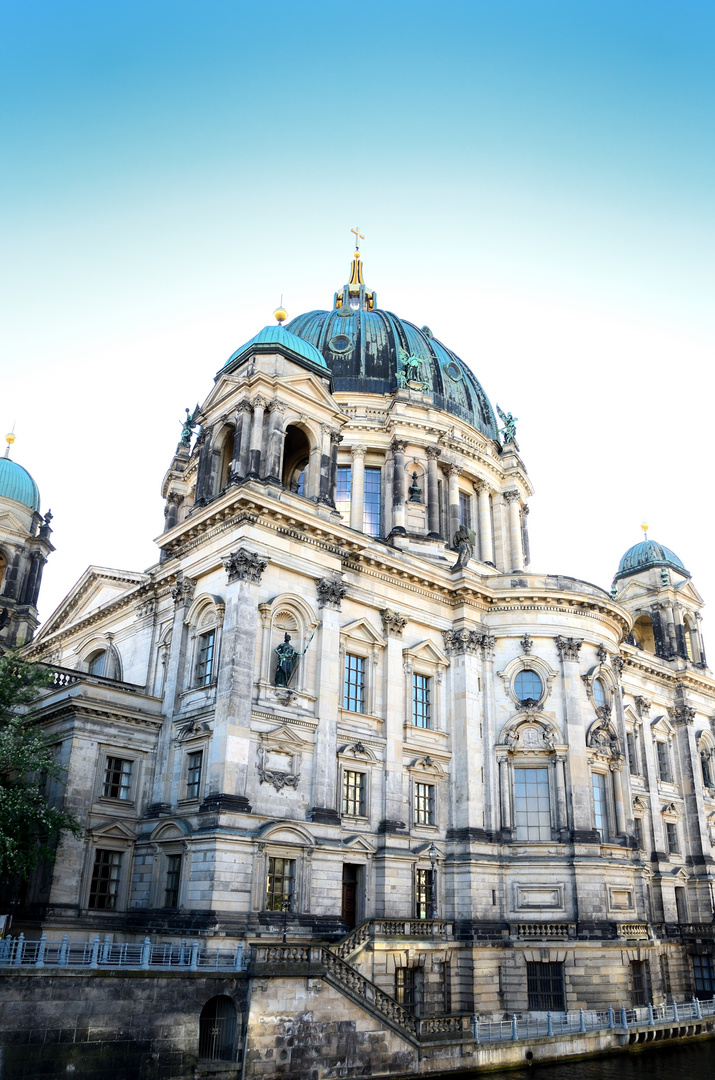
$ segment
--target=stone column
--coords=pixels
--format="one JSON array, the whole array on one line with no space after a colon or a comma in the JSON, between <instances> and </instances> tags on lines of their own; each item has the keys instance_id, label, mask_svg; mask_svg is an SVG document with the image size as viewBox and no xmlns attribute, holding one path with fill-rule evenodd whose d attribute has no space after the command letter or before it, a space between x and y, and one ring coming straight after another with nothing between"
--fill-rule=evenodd
<instances>
[{"instance_id":1,"label":"stone column","mask_svg":"<svg viewBox=\"0 0 715 1080\"><path fill-rule=\"evenodd\" d=\"M232 458L229 470L229 484L236 483L239 478L239 463L242 431L245 415L244 411L239 405L233 417L234 429L234 437L232 451Z\"/></svg>"},{"instance_id":2,"label":"stone column","mask_svg":"<svg viewBox=\"0 0 715 1080\"><path fill-rule=\"evenodd\" d=\"M695 709L685 704L681 694L681 700L673 709L669 710L669 718L676 728L675 742L677 746L679 772L680 776L675 779L679 781L683 793L686 816L687 849L697 867L707 863L712 869L713 863L703 796L702 769L694 731Z\"/></svg>"},{"instance_id":3,"label":"stone column","mask_svg":"<svg viewBox=\"0 0 715 1080\"><path fill-rule=\"evenodd\" d=\"M267 481L281 484L281 464L284 434L283 429L283 417L285 410L285 405L277 399L273 399L268 406L270 415L264 476Z\"/></svg>"},{"instance_id":4,"label":"stone column","mask_svg":"<svg viewBox=\"0 0 715 1080\"><path fill-rule=\"evenodd\" d=\"M672 602L666 601L663 606L668 644L669 655L673 657L680 655L675 625L675 619Z\"/></svg>"},{"instance_id":5,"label":"stone column","mask_svg":"<svg viewBox=\"0 0 715 1080\"><path fill-rule=\"evenodd\" d=\"M670 650L667 627L667 622L664 610L664 604L661 602L656 602L651 605L650 612L655 644L656 654L659 658L670 659Z\"/></svg>"},{"instance_id":6,"label":"stone column","mask_svg":"<svg viewBox=\"0 0 715 1080\"><path fill-rule=\"evenodd\" d=\"M452 546L454 536L459 528L460 521L459 490L458 482L460 471L458 467L454 464L448 464L445 469L448 479L448 507L449 529L447 539L448 546Z\"/></svg>"},{"instance_id":7,"label":"stone column","mask_svg":"<svg viewBox=\"0 0 715 1080\"><path fill-rule=\"evenodd\" d=\"M344 437L337 430L333 430L330 434L331 449L330 466L329 503L334 509L335 505L337 483L338 453L338 448Z\"/></svg>"},{"instance_id":8,"label":"stone column","mask_svg":"<svg viewBox=\"0 0 715 1080\"><path fill-rule=\"evenodd\" d=\"M494 566L494 556L492 536L490 489L486 483L481 481L474 485L478 496L478 508L480 551L480 561Z\"/></svg>"},{"instance_id":9,"label":"stone column","mask_svg":"<svg viewBox=\"0 0 715 1080\"><path fill-rule=\"evenodd\" d=\"M438 475L438 459L441 454L441 449L436 446L428 446L426 450L427 458L427 493L428 515L428 534L429 538L441 540Z\"/></svg>"},{"instance_id":10,"label":"stone column","mask_svg":"<svg viewBox=\"0 0 715 1080\"><path fill-rule=\"evenodd\" d=\"M176 492L169 492L167 498L164 512L165 516L165 532L169 531L177 524L179 507L180 504L183 500L183 496Z\"/></svg>"},{"instance_id":11,"label":"stone column","mask_svg":"<svg viewBox=\"0 0 715 1080\"><path fill-rule=\"evenodd\" d=\"M383 475L382 510L383 528L382 532L385 537L389 536L392 530L393 481L394 465L392 448L388 447L386 454Z\"/></svg>"},{"instance_id":12,"label":"stone column","mask_svg":"<svg viewBox=\"0 0 715 1080\"><path fill-rule=\"evenodd\" d=\"M23 600L24 604L32 606L36 605L43 562L41 554L37 551L32 554L25 586Z\"/></svg>"},{"instance_id":13,"label":"stone column","mask_svg":"<svg viewBox=\"0 0 715 1080\"><path fill-rule=\"evenodd\" d=\"M658 770L649 719L649 713L651 706L650 700L640 696L635 696L635 705L642 724L642 741L641 748L645 758L645 765L644 774L647 781L647 789L650 809L653 849L662 855L665 851L665 845L663 825L660 809L660 801L658 791Z\"/></svg>"},{"instance_id":14,"label":"stone column","mask_svg":"<svg viewBox=\"0 0 715 1080\"><path fill-rule=\"evenodd\" d=\"M528 517L530 509L526 503L522 508L521 513L521 526L522 546L524 562L525 567L528 567L530 563L530 546L528 528Z\"/></svg>"},{"instance_id":15,"label":"stone column","mask_svg":"<svg viewBox=\"0 0 715 1080\"><path fill-rule=\"evenodd\" d=\"M694 612L697 657L694 657L694 661L703 667L707 667L706 657L704 647L701 627L702 617L699 612Z\"/></svg>"},{"instance_id":16,"label":"stone column","mask_svg":"<svg viewBox=\"0 0 715 1080\"><path fill-rule=\"evenodd\" d=\"M385 761L383 813L380 827L381 831L390 832L407 829L408 813L405 800L403 758L403 740L406 711L405 690L405 680L403 672L402 635L407 619L394 612L384 608L381 612L383 628L387 641L385 653L384 688L385 714Z\"/></svg>"},{"instance_id":17,"label":"stone column","mask_svg":"<svg viewBox=\"0 0 715 1080\"><path fill-rule=\"evenodd\" d=\"M365 447L354 446L351 450L352 463L351 472L350 528L362 532L364 524L364 491L365 469Z\"/></svg>"},{"instance_id":18,"label":"stone column","mask_svg":"<svg viewBox=\"0 0 715 1080\"><path fill-rule=\"evenodd\" d=\"M450 709L453 745L452 776L453 806L453 820L456 840L485 839L484 823L484 747L489 741L484 731L483 700L479 692L479 679L481 671L481 630L464 630L443 631L445 650L450 657Z\"/></svg>"},{"instance_id":19,"label":"stone column","mask_svg":"<svg viewBox=\"0 0 715 1080\"><path fill-rule=\"evenodd\" d=\"M171 735L173 718L179 707L179 695L186 684L186 663L187 629L185 619L193 598L196 582L180 573L172 592L174 607L171 641L163 695L163 710L164 719L158 741L151 804L146 811L149 816L171 809L170 779L171 775Z\"/></svg>"},{"instance_id":20,"label":"stone column","mask_svg":"<svg viewBox=\"0 0 715 1080\"><path fill-rule=\"evenodd\" d=\"M622 776L622 764L625 759L619 756L617 760L611 762L610 767L613 779L614 798L616 818L616 829L618 837L625 837L627 834L627 827L624 803Z\"/></svg>"},{"instance_id":21,"label":"stone column","mask_svg":"<svg viewBox=\"0 0 715 1080\"><path fill-rule=\"evenodd\" d=\"M248 772L251 748L251 717L258 624L258 597L254 586L260 583L268 559L246 548L239 548L224 558L223 562L227 575L226 604L219 658L213 735L209 749L208 776L208 793L201 807L202 811L250 812L251 808L247 795Z\"/></svg>"},{"instance_id":22,"label":"stone column","mask_svg":"<svg viewBox=\"0 0 715 1080\"><path fill-rule=\"evenodd\" d=\"M566 840L568 833L568 812L566 806L566 779L564 771L566 764L566 757L562 754L555 754L551 761L554 771L554 784L556 791L556 827L562 840Z\"/></svg>"},{"instance_id":23,"label":"stone column","mask_svg":"<svg viewBox=\"0 0 715 1080\"><path fill-rule=\"evenodd\" d=\"M252 419L252 406L248 400L243 400L237 407L237 416L241 417L238 460L236 460L234 450L234 459L232 466L233 478L244 479L249 471L251 437ZM237 435L239 435L238 423L237 425Z\"/></svg>"},{"instance_id":24,"label":"stone column","mask_svg":"<svg viewBox=\"0 0 715 1080\"><path fill-rule=\"evenodd\" d=\"M327 505L331 505L330 497L331 477L331 451L332 441L331 437L332 433L328 425L324 424L321 427L322 444L321 448L319 472L319 485L318 502Z\"/></svg>"},{"instance_id":25,"label":"stone column","mask_svg":"<svg viewBox=\"0 0 715 1080\"><path fill-rule=\"evenodd\" d=\"M266 399L259 395L253 402L253 417L249 455L249 461L248 476L258 478L261 474L261 464L263 448L263 438L264 416L268 403Z\"/></svg>"},{"instance_id":26,"label":"stone column","mask_svg":"<svg viewBox=\"0 0 715 1080\"><path fill-rule=\"evenodd\" d=\"M509 759L505 756L500 756L497 760L499 772L499 782L501 815L500 826L503 831L511 833L511 793Z\"/></svg>"},{"instance_id":27,"label":"stone column","mask_svg":"<svg viewBox=\"0 0 715 1080\"><path fill-rule=\"evenodd\" d=\"M340 825L340 815L337 804L337 728L342 689L343 675L340 665L340 611L342 599L347 591L345 586L337 579L325 578L317 582L318 605L322 612L318 659L318 684L321 688L320 713L316 731L313 762L312 806L309 814L310 820L330 825Z\"/></svg>"},{"instance_id":28,"label":"stone column","mask_svg":"<svg viewBox=\"0 0 715 1080\"><path fill-rule=\"evenodd\" d=\"M406 534L405 521L406 517L405 502L405 458L406 442L395 439L391 445L394 463L393 474L392 521L392 533Z\"/></svg>"},{"instance_id":29,"label":"stone column","mask_svg":"<svg viewBox=\"0 0 715 1080\"><path fill-rule=\"evenodd\" d=\"M516 490L511 490L504 493L504 500L508 505L511 566L512 572L524 570L524 559L522 543L520 507L520 493Z\"/></svg>"},{"instance_id":30,"label":"stone column","mask_svg":"<svg viewBox=\"0 0 715 1080\"><path fill-rule=\"evenodd\" d=\"M208 499L208 485L210 476L211 454L211 442L212 430L208 428L200 431L195 444L194 451L198 450L198 460L196 480L194 506L202 506Z\"/></svg>"}]
</instances>

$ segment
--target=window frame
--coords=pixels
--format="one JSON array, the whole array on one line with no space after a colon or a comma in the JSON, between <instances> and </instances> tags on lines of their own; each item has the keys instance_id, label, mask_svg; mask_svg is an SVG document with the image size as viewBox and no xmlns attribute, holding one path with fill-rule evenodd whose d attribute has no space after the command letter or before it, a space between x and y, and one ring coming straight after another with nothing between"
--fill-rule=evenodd
<instances>
[{"instance_id":1,"label":"window frame","mask_svg":"<svg viewBox=\"0 0 715 1080\"><path fill-rule=\"evenodd\" d=\"M526 975L528 1010L539 1012L562 1012L566 1010L566 995L564 963L559 961L526 961Z\"/></svg>"},{"instance_id":2,"label":"window frame","mask_svg":"<svg viewBox=\"0 0 715 1080\"><path fill-rule=\"evenodd\" d=\"M162 910L178 910L180 905L183 863L183 852L173 851L168 851L163 854L164 862L163 872L164 886L163 892L164 898L162 905ZM169 879L175 875L175 885L169 886ZM175 903L167 903L171 894L175 899ZM178 866L174 866L174 860L178 860Z\"/></svg>"},{"instance_id":3,"label":"window frame","mask_svg":"<svg viewBox=\"0 0 715 1080\"><path fill-rule=\"evenodd\" d=\"M691 956L693 975L693 988L695 997L701 1000L709 999L715 996L715 959L709 954L695 954ZM705 967L709 968L708 972L702 971Z\"/></svg>"},{"instance_id":4,"label":"window frame","mask_svg":"<svg viewBox=\"0 0 715 1080\"><path fill-rule=\"evenodd\" d=\"M134 792L135 782L134 767L136 759L132 757L119 756L113 752L104 752L104 773L101 783L101 798L122 805L131 805L134 801ZM109 768L109 762L118 763L122 766L129 766L128 773L125 773L123 768L113 770L115 776L119 775L119 781L116 785L119 793L115 795L107 793ZM129 778L126 786L121 783L125 775ZM127 794L122 797L121 790L126 790Z\"/></svg>"},{"instance_id":5,"label":"window frame","mask_svg":"<svg viewBox=\"0 0 715 1080\"><path fill-rule=\"evenodd\" d=\"M416 778L413 782L412 803L412 810L413 826L420 828L436 828L438 819L437 783L431 782Z\"/></svg>"},{"instance_id":6,"label":"window frame","mask_svg":"<svg viewBox=\"0 0 715 1080\"><path fill-rule=\"evenodd\" d=\"M195 671L193 681L194 688L205 689L215 684L216 680L217 638L217 627L210 627L197 632L196 643ZM211 639L209 647L210 655L207 659L203 657L204 650L202 643L207 638Z\"/></svg>"},{"instance_id":7,"label":"window frame","mask_svg":"<svg viewBox=\"0 0 715 1080\"><path fill-rule=\"evenodd\" d=\"M611 775L610 771L606 772L596 769L591 769L591 795L593 811L594 830L600 834L600 842L604 844L609 842L613 836L613 814L611 803L613 797L612 784L608 782ZM604 827L599 827L598 821L599 813L596 803L595 791L596 787L595 780L596 776L602 779L603 804L602 817Z\"/></svg>"},{"instance_id":8,"label":"window frame","mask_svg":"<svg viewBox=\"0 0 715 1080\"><path fill-rule=\"evenodd\" d=\"M351 511L352 489L352 465L338 464L336 476L335 506L336 510L341 516L344 523L349 524ZM345 497L340 499L341 489ZM347 477L347 484L342 483Z\"/></svg>"},{"instance_id":9,"label":"window frame","mask_svg":"<svg viewBox=\"0 0 715 1080\"><path fill-rule=\"evenodd\" d=\"M369 658L357 652L350 652L346 649L344 657L343 670L343 681L342 708L346 711L361 714L368 713L367 703L367 671ZM351 666L350 661L359 661L359 669L361 676L361 682L354 685L360 689L360 698L356 695L354 700L360 707L353 708L350 703L352 699L349 690L351 683L349 676Z\"/></svg>"},{"instance_id":10,"label":"window frame","mask_svg":"<svg viewBox=\"0 0 715 1080\"><path fill-rule=\"evenodd\" d=\"M511 773L513 800L512 822L514 840L519 844L536 843L552 843L554 828L554 810L551 777L550 759L541 759L537 762L518 761L512 764ZM546 792L549 816L548 836L541 836L537 839L530 837L521 837L517 834L520 828L533 828L529 825L517 825L517 814L520 812L517 805L517 798L521 797L517 794L517 773L542 771L546 773ZM533 808L526 807L524 812L529 816L535 812ZM538 828L546 830L546 826L540 823Z\"/></svg>"},{"instance_id":11,"label":"window frame","mask_svg":"<svg viewBox=\"0 0 715 1080\"><path fill-rule=\"evenodd\" d=\"M124 872L124 857L127 852L126 848L113 845L103 845L101 841L91 848L92 855L88 878L86 906L88 910L99 912L115 912L123 910L123 896L126 876ZM92 903L93 895L96 899L100 894L93 887L100 882L100 876L96 873L100 865L97 858L101 855L108 855L117 859L116 865L117 873L115 877L110 874L106 879L110 885L115 883L115 888L111 895L115 903L105 904ZM113 865L109 861L110 870ZM110 895L108 891L102 895Z\"/></svg>"},{"instance_id":12,"label":"window frame","mask_svg":"<svg viewBox=\"0 0 715 1080\"><path fill-rule=\"evenodd\" d=\"M437 884L433 874L437 872L430 867L415 866L413 889L414 903L414 919L427 920L431 918L430 911L432 904L432 887Z\"/></svg>"},{"instance_id":13,"label":"window frame","mask_svg":"<svg viewBox=\"0 0 715 1080\"><path fill-rule=\"evenodd\" d=\"M411 700L411 717L413 726L426 730L432 730L434 726L433 719L433 676L422 672L413 670L411 674L412 695ZM417 681L422 679L424 699L419 702ZM419 705L423 706L424 715L420 717L418 710ZM420 722L423 718L424 722Z\"/></svg>"},{"instance_id":14,"label":"window frame","mask_svg":"<svg viewBox=\"0 0 715 1080\"><path fill-rule=\"evenodd\" d=\"M677 822L671 819L666 819L664 822L664 836L667 854L670 856L675 855L680 857L682 853L681 849L680 836Z\"/></svg>"},{"instance_id":15,"label":"window frame","mask_svg":"<svg viewBox=\"0 0 715 1080\"><path fill-rule=\"evenodd\" d=\"M383 467L365 464L364 469L363 508L363 534L379 539L383 532ZM373 522L370 518L374 517L368 506L369 502L368 495L369 490L368 475L378 474L377 497L377 531L367 526Z\"/></svg>"},{"instance_id":16,"label":"window frame","mask_svg":"<svg viewBox=\"0 0 715 1080\"><path fill-rule=\"evenodd\" d=\"M204 744L200 746L190 746L184 749L185 756L183 784L184 798L182 801L188 801L193 802L200 801L202 796L202 785L205 778L205 758L206 748ZM195 782L196 786L196 794L190 793L190 784L194 783L190 779L192 770L191 758L200 755L199 770L199 775Z\"/></svg>"},{"instance_id":17,"label":"window frame","mask_svg":"<svg viewBox=\"0 0 715 1080\"><path fill-rule=\"evenodd\" d=\"M353 819L368 819L368 775L365 770L356 768L352 764L341 766L341 815ZM349 804L350 800L347 796L346 790L350 785L347 777L359 777L358 811L353 812L346 808L346 803Z\"/></svg>"},{"instance_id":18,"label":"window frame","mask_svg":"<svg viewBox=\"0 0 715 1080\"><path fill-rule=\"evenodd\" d=\"M267 853L265 865L263 910L272 912L292 914L296 912L295 901L297 896L298 860L295 854L288 855ZM278 876L282 882L288 881L292 884L287 893L283 886L279 892L270 888L271 878L276 879ZM269 902L272 896L281 898L278 906ZM280 876L276 872L276 863L282 863ZM291 867L289 875L283 872L287 863ZM290 899L289 905L284 909L284 902L286 898Z\"/></svg>"}]
</instances>

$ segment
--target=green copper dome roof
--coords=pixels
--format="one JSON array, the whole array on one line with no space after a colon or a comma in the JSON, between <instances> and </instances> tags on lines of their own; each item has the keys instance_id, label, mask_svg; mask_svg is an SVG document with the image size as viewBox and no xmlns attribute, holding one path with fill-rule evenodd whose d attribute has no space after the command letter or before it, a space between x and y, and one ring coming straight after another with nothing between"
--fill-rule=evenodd
<instances>
[{"instance_id":1,"label":"green copper dome roof","mask_svg":"<svg viewBox=\"0 0 715 1080\"><path fill-rule=\"evenodd\" d=\"M276 347L293 354L298 360L305 361L313 367L319 369L321 374L329 375L330 371L322 354L310 343L301 337L297 336L284 327L276 324L264 327L260 332L234 352L221 370L225 373L233 370L252 352L275 352Z\"/></svg>"},{"instance_id":2,"label":"green copper dome roof","mask_svg":"<svg viewBox=\"0 0 715 1080\"><path fill-rule=\"evenodd\" d=\"M652 540L644 540L634 545L621 558L614 581L621 579L654 567L670 568L688 578L691 576L677 555L668 548Z\"/></svg>"},{"instance_id":3,"label":"green copper dome roof","mask_svg":"<svg viewBox=\"0 0 715 1080\"><path fill-rule=\"evenodd\" d=\"M31 475L21 466L7 457L0 457L0 498L10 499L23 505L34 511L39 511L40 503L40 495L38 487Z\"/></svg>"},{"instance_id":4,"label":"green copper dome roof","mask_svg":"<svg viewBox=\"0 0 715 1080\"><path fill-rule=\"evenodd\" d=\"M378 307L376 294L364 285L360 255L356 251L349 282L335 297L333 310L316 310L297 316L288 325L288 330L309 342L320 351L332 372L334 391L383 394L393 393L407 383L405 361L407 357L418 373L413 377L433 399L436 406L461 418L491 439L498 441L498 426L492 407L481 385L471 370L457 355L436 339L427 325L420 329L412 323Z\"/></svg>"}]
</instances>

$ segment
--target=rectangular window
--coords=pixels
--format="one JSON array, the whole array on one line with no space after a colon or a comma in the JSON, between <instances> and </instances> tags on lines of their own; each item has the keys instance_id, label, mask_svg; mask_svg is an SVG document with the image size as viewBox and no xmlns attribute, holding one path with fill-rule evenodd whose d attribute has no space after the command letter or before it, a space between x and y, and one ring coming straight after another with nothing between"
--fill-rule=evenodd
<instances>
[{"instance_id":1,"label":"rectangular window","mask_svg":"<svg viewBox=\"0 0 715 1080\"><path fill-rule=\"evenodd\" d=\"M528 1009L534 1011L565 1011L565 1003L563 963L557 962L527 962Z\"/></svg>"},{"instance_id":2,"label":"rectangular window","mask_svg":"<svg viewBox=\"0 0 715 1080\"><path fill-rule=\"evenodd\" d=\"M414 810L415 824L420 825L435 825L434 789L434 786L422 783L415 783L414 792Z\"/></svg>"},{"instance_id":3,"label":"rectangular window","mask_svg":"<svg viewBox=\"0 0 715 1080\"><path fill-rule=\"evenodd\" d=\"M626 736L629 762L629 771L631 775L639 775L638 768L638 763L636 753L636 742L632 732L628 732Z\"/></svg>"},{"instance_id":4,"label":"rectangular window","mask_svg":"<svg viewBox=\"0 0 715 1080\"><path fill-rule=\"evenodd\" d=\"M431 679L423 675L413 673L412 682L412 721L415 726L426 728L431 728Z\"/></svg>"},{"instance_id":5,"label":"rectangular window","mask_svg":"<svg viewBox=\"0 0 715 1080\"><path fill-rule=\"evenodd\" d=\"M415 914L418 919L427 919L433 917L433 904L432 899L433 877L433 873L431 869L418 869L416 870L415 887L416 892L415 901Z\"/></svg>"},{"instance_id":6,"label":"rectangular window","mask_svg":"<svg viewBox=\"0 0 715 1080\"><path fill-rule=\"evenodd\" d=\"M343 708L355 712L364 712L364 692L365 658L354 655L348 653L345 658L344 687Z\"/></svg>"},{"instance_id":7,"label":"rectangular window","mask_svg":"<svg viewBox=\"0 0 715 1080\"><path fill-rule=\"evenodd\" d=\"M600 773L592 773L592 785L594 805L594 821L596 830L600 833L602 842L607 839L609 834L608 825L607 790L606 774Z\"/></svg>"},{"instance_id":8,"label":"rectangular window","mask_svg":"<svg viewBox=\"0 0 715 1080\"><path fill-rule=\"evenodd\" d=\"M269 857L266 890L266 909L272 911L293 911L293 904L295 869L295 860L289 859Z\"/></svg>"},{"instance_id":9,"label":"rectangular window","mask_svg":"<svg viewBox=\"0 0 715 1080\"><path fill-rule=\"evenodd\" d=\"M688 922L688 916L686 896L686 889L683 887L675 887L674 891L675 895L676 907L678 922L682 924Z\"/></svg>"},{"instance_id":10,"label":"rectangular window","mask_svg":"<svg viewBox=\"0 0 715 1080\"><path fill-rule=\"evenodd\" d=\"M692 956L695 995L700 999L715 997L715 971L712 957L708 956L696 956Z\"/></svg>"},{"instance_id":11,"label":"rectangular window","mask_svg":"<svg viewBox=\"0 0 715 1080\"><path fill-rule=\"evenodd\" d=\"M212 630L199 636L198 666L197 664L197 685L201 686L208 685L212 682L214 652L215 632Z\"/></svg>"},{"instance_id":12,"label":"rectangular window","mask_svg":"<svg viewBox=\"0 0 715 1080\"><path fill-rule=\"evenodd\" d=\"M352 470L350 466L338 466L337 473L335 502L336 508L345 521L349 523L350 515L351 489Z\"/></svg>"},{"instance_id":13,"label":"rectangular window","mask_svg":"<svg viewBox=\"0 0 715 1080\"><path fill-rule=\"evenodd\" d=\"M659 779L664 782L671 782L672 776L670 768L668 749L667 744L661 741L656 741L658 769Z\"/></svg>"},{"instance_id":14,"label":"rectangular window","mask_svg":"<svg viewBox=\"0 0 715 1080\"><path fill-rule=\"evenodd\" d=\"M368 535L379 537L381 533L381 469L377 467L366 467L364 471L364 506L363 531Z\"/></svg>"},{"instance_id":15,"label":"rectangular window","mask_svg":"<svg viewBox=\"0 0 715 1080\"><path fill-rule=\"evenodd\" d=\"M677 827L675 823L671 822L666 822L666 838L667 850L669 854L679 854L679 845Z\"/></svg>"},{"instance_id":16,"label":"rectangular window","mask_svg":"<svg viewBox=\"0 0 715 1080\"><path fill-rule=\"evenodd\" d=\"M514 817L517 840L528 842L551 841L551 817L549 793L548 768L523 768L519 767L514 769Z\"/></svg>"},{"instance_id":17,"label":"rectangular window","mask_svg":"<svg viewBox=\"0 0 715 1080\"><path fill-rule=\"evenodd\" d=\"M343 773L343 814L349 816L365 816L365 774L346 769Z\"/></svg>"},{"instance_id":18,"label":"rectangular window","mask_svg":"<svg viewBox=\"0 0 715 1080\"><path fill-rule=\"evenodd\" d=\"M174 908L178 907L179 890L182 857L178 854L172 854L167 857L166 882L165 885L164 904L164 908Z\"/></svg>"},{"instance_id":19,"label":"rectangular window","mask_svg":"<svg viewBox=\"0 0 715 1080\"><path fill-rule=\"evenodd\" d=\"M188 754L187 765L187 772L186 795L186 799L198 799L200 796L201 774L202 770L203 751L199 750Z\"/></svg>"},{"instance_id":20,"label":"rectangular window","mask_svg":"<svg viewBox=\"0 0 715 1080\"><path fill-rule=\"evenodd\" d=\"M127 801L130 797L132 765L132 761L114 757L107 757L103 788L103 797Z\"/></svg>"},{"instance_id":21,"label":"rectangular window","mask_svg":"<svg viewBox=\"0 0 715 1080\"><path fill-rule=\"evenodd\" d=\"M459 496L459 503L460 523L468 529L472 529L472 497L469 495L460 491Z\"/></svg>"},{"instance_id":22,"label":"rectangular window","mask_svg":"<svg viewBox=\"0 0 715 1080\"><path fill-rule=\"evenodd\" d=\"M395 969L395 998L398 1003L410 1008L415 1005L415 969L401 967Z\"/></svg>"},{"instance_id":23,"label":"rectangular window","mask_svg":"<svg viewBox=\"0 0 715 1080\"><path fill-rule=\"evenodd\" d=\"M92 874L89 899L89 907L98 910L116 910L117 906L122 860L122 853L105 849L96 849L95 858Z\"/></svg>"},{"instance_id":24,"label":"rectangular window","mask_svg":"<svg viewBox=\"0 0 715 1080\"><path fill-rule=\"evenodd\" d=\"M634 1007L641 1007L647 1005L651 1000L651 990L648 966L646 960L636 960L630 962L631 971L632 993L632 1003Z\"/></svg>"}]
</instances>

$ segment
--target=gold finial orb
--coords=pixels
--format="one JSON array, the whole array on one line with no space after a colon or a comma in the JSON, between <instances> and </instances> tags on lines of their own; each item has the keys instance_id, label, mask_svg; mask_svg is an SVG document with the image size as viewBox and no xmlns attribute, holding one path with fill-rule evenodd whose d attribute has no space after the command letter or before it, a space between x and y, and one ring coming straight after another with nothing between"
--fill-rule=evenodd
<instances>
[{"instance_id":1,"label":"gold finial orb","mask_svg":"<svg viewBox=\"0 0 715 1080\"><path fill-rule=\"evenodd\" d=\"M273 314L279 325L283 323L288 317L287 312L281 304L273 313Z\"/></svg>"},{"instance_id":2,"label":"gold finial orb","mask_svg":"<svg viewBox=\"0 0 715 1080\"><path fill-rule=\"evenodd\" d=\"M649 524L645 522L641 522L641 528L645 535L646 540L647 538L647 532L649 528Z\"/></svg>"},{"instance_id":3,"label":"gold finial orb","mask_svg":"<svg viewBox=\"0 0 715 1080\"><path fill-rule=\"evenodd\" d=\"M16 436L13 431L6 435L5 440L8 446L12 446L16 440Z\"/></svg>"}]
</instances>

